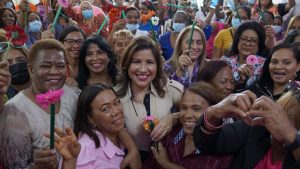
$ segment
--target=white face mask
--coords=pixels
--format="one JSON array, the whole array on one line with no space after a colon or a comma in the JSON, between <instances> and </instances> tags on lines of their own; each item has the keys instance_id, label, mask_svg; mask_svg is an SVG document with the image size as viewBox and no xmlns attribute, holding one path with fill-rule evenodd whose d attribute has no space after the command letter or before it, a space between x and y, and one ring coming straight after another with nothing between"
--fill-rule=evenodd
<instances>
[{"instance_id":1,"label":"white face mask","mask_svg":"<svg viewBox=\"0 0 300 169\"><path fill-rule=\"evenodd\" d=\"M179 33L180 32L186 27L185 23L173 23L172 27L174 31Z\"/></svg>"},{"instance_id":2,"label":"white face mask","mask_svg":"<svg viewBox=\"0 0 300 169\"><path fill-rule=\"evenodd\" d=\"M131 24L127 23L125 27L129 30L132 31L134 31L138 29L139 28L139 24Z\"/></svg>"},{"instance_id":3,"label":"white face mask","mask_svg":"<svg viewBox=\"0 0 300 169\"><path fill-rule=\"evenodd\" d=\"M281 32L282 31L282 27L277 25L272 25L271 27L273 28L276 34Z\"/></svg>"},{"instance_id":4,"label":"white face mask","mask_svg":"<svg viewBox=\"0 0 300 169\"><path fill-rule=\"evenodd\" d=\"M237 29L241 24L243 22L238 19L240 18L237 18L233 17L231 23L233 28Z\"/></svg>"}]
</instances>

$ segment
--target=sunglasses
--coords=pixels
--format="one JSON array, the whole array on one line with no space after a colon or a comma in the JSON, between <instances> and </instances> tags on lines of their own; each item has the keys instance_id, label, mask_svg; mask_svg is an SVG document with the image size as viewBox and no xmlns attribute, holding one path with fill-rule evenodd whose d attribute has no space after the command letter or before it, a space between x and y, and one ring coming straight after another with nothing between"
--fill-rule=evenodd
<instances>
[{"instance_id":1,"label":"sunglasses","mask_svg":"<svg viewBox=\"0 0 300 169\"><path fill-rule=\"evenodd\" d=\"M9 42L1 42L0 45L0 53L7 51L8 47L11 46L15 48L17 48L21 49L27 47L25 45L21 46L13 45L11 42L9 46Z\"/></svg>"}]
</instances>

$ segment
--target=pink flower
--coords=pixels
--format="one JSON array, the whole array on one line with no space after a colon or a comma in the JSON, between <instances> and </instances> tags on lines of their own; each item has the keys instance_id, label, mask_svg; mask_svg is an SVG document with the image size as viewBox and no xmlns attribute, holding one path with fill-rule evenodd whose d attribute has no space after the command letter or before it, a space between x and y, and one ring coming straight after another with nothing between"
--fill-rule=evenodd
<instances>
[{"instance_id":1,"label":"pink flower","mask_svg":"<svg viewBox=\"0 0 300 169\"><path fill-rule=\"evenodd\" d=\"M146 121L153 121L155 119L151 116L147 116L143 119Z\"/></svg>"},{"instance_id":2,"label":"pink flower","mask_svg":"<svg viewBox=\"0 0 300 169\"><path fill-rule=\"evenodd\" d=\"M256 55L249 55L246 60L246 63L250 65L253 65L258 63L258 57L257 59Z\"/></svg>"},{"instance_id":3,"label":"pink flower","mask_svg":"<svg viewBox=\"0 0 300 169\"><path fill-rule=\"evenodd\" d=\"M36 100L39 105L44 108L47 108L50 104L54 104L59 101L64 92L63 89L59 89L57 90L50 90L46 93L44 94L40 94L36 96Z\"/></svg>"},{"instance_id":4,"label":"pink flower","mask_svg":"<svg viewBox=\"0 0 300 169\"><path fill-rule=\"evenodd\" d=\"M69 0L58 0L58 2L63 8L67 8L69 5Z\"/></svg>"}]
</instances>

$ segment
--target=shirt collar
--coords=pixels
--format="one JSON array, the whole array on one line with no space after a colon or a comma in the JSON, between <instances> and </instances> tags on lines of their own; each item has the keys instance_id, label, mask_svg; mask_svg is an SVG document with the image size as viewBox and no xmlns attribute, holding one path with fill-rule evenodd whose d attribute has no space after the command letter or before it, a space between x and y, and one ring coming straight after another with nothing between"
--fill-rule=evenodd
<instances>
[{"instance_id":1,"label":"shirt collar","mask_svg":"<svg viewBox=\"0 0 300 169\"><path fill-rule=\"evenodd\" d=\"M128 89L126 95L123 99L126 101L131 99L132 95L132 93L131 88L129 83L128 85ZM152 82L150 85L150 93L156 97L159 96L157 91L154 86Z\"/></svg>"},{"instance_id":2,"label":"shirt collar","mask_svg":"<svg viewBox=\"0 0 300 169\"><path fill-rule=\"evenodd\" d=\"M178 144L181 140L185 138L186 134L185 136L184 129L182 129L184 128L180 129L176 136L173 138L173 142L174 144ZM195 152L193 153L197 155L200 154L201 151L196 148Z\"/></svg>"}]
</instances>

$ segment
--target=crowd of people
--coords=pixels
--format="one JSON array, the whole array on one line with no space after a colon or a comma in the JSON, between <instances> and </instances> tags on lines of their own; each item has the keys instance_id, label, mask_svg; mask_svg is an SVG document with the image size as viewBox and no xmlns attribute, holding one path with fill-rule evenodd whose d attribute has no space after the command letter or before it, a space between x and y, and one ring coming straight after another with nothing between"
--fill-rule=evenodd
<instances>
[{"instance_id":1,"label":"crowd of people","mask_svg":"<svg viewBox=\"0 0 300 169\"><path fill-rule=\"evenodd\" d=\"M189 0L31 0L1 0L0 7L0 169L126 169L282 169L300 169L300 0L287 0L276 5L270 0L205 0L200 8ZM43 95L48 102L61 90L63 95L47 106L43 106L39 99Z\"/></svg>"}]
</instances>

